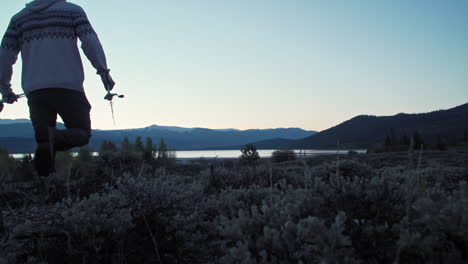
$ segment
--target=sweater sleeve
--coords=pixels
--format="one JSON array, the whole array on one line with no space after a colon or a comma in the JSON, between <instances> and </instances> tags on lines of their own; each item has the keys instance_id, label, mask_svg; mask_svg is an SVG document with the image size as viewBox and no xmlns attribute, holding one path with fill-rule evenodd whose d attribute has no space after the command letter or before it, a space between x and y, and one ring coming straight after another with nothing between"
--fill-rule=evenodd
<instances>
[{"instance_id":1,"label":"sweater sleeve","mask_svg":"<svg viewBox=\"0 0 468 264\"><path fill-rule=\"evenodd\" d=\"M84 10L80 9L80 10L74 20L74 26L76 34L82 43L81 47L84 53L93 66L97 71L98 75L104 72L108 72L106 57L103 48L97 35L90 23Z\"/></svg>"},{"instance_id":2,"label":"sweater sleeve","mask_svg":"<svg viewBox=\"0 0 468 264\"><path fill-rule=\"evenodd\" d=\"M12 92L11 86L11 82L13 71L13 65L17 62L18 55L21 49L19 38L19 34L17 29L12 19L9 25L0 45L0 92L4 98L7 94Z\"/></svg>"}]
</instances>

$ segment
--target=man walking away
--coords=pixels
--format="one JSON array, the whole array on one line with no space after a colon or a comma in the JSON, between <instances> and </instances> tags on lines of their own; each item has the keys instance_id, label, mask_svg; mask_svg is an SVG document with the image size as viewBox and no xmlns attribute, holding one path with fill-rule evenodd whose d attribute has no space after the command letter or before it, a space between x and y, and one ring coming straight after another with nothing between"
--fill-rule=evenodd
<instances>
[{"instance_id":1,"label":"man walking away","mask_svg":"<svg viewBox=\"0 0 468 264\"><path fill-rule=\"evenodd\" d=\"M22 87L27 97L30 113L30 117L34 129L37 146L34 164L39 176L46 176L55 171L55 152L67 150L88 144L91 133L90 111L91 107L84 92L84 72L77 44L77 38L81 40L81 47L103 81L105 88L111 90L115 84L110 76L102 46L85 13L82 8L65 0L35 0L30 3L22 10L12 18L0 46L0 91L4 99L11 103L15 103L18 97L11 89L12 67L15 63L20 52L22 59ZM61 130L55 129L57 114L61 116L67 129Z\"/></svg>"}]
</instances>

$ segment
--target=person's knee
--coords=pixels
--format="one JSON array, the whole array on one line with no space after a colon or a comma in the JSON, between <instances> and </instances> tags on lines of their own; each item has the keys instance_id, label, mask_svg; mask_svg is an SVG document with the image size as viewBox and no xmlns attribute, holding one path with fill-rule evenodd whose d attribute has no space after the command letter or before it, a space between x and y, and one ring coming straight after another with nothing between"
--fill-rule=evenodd
<instances>
[{"instance_id":1,"label":"person's knee","mask_svg":"<svg viewBox=\"0 0 468 264\"><path fill-rule=\"evenodd\" d=\"M91 136L91 132L88 130L83 129L79 129L77 132L77 133L79 136L77 142L77 147L81 147L86 145L89 144Z\"/></svg>"},{"instance_id":2,"label":"person's knee","mask_svg":"<svg viewBox=\"0 0 468 264\"><path fill-rule=\"evenodd\" d=\"M89 144L91 133L89 129L77 128L69 128L71 129L59 130L55 130L55 150L60 151L65 151L77 147L82 147Z\"/></svg>"}]
</instances>

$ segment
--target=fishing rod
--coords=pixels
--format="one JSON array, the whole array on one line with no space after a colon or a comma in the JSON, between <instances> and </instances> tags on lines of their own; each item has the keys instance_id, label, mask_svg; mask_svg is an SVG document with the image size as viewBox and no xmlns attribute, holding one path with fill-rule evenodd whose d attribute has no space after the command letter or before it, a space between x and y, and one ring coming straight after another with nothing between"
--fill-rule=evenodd
<instances>
[{"instance_id":1,"label":"fishing rod","mask_svg":"<svg viewBox=\"0 0 468 264\"><path fill-rule=\"evenodd\" d=\"M106 95L103 99L108 100L111 108L112 117L114 125L115 127L115 120L113 106L113 98L116 97L120 98L124 98L124 95L110 92L110 88L108 86ZM2 112L4 108L4 104L8 102L10 100L7 98L5 98L0 100L0 112ZM25 97L25 93L16 95L16 99L19 99Z\"/></svg>"},{"instance_id":2,"label":"fishing rod","mask_svg":"<svg viewBox=\"0 0 468 264\"><path fill-rule=\"evenodd\" d=\"M1 99L0 102L0 111L1 113L4 108L4 104L8 102L10 100L7 98L3 98L5 99ZM17 96L16 94L16 99L22 98L25 97L25 94L18 94Z\"/></svg>"}]
</instances>

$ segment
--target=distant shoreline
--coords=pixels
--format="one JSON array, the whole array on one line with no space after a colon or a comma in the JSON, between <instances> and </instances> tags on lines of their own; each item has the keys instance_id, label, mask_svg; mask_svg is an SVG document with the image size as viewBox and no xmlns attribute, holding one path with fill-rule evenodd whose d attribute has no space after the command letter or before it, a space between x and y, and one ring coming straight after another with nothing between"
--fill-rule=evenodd
<instances>
[{"instance_id":1,"label":"distant shoreline","mask_svg":"<svg viewBox=\"0 0 468 264\"><path fill-rule=\"evenodd\" d=\"M239 150L229 150L224 149L220 150L181 150L173 151L176 155L176 160L186 161L190 160L209 159L237 159L241 154ZM324 155L332 155L337 154L337 150L320 150L314 149L312 150L293 150L298 157L310 157ZM270 158L272 153L277 150L258 150L259 154L261 158ZM16 159L21 159L28 155L34 156L34 153L15 153L9 155ZM363 154L367 152L364 148L359 150L354 150L358 153ZM338 154L346 154L350 151L346 149L347 150L340 150ZM92 152L94 156L98 156L100 154L97 152ZM79 152L72 152L72 155L77 155Z\"/></svg>"}]
</instances>

